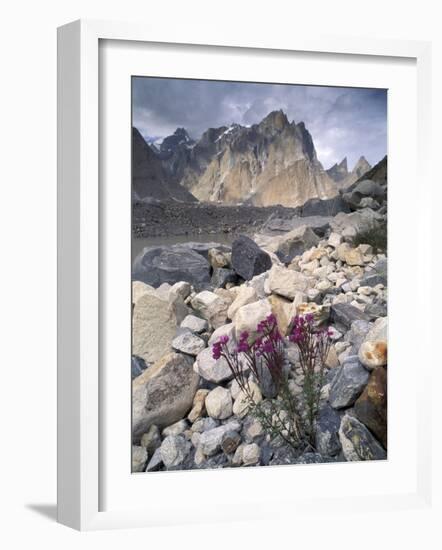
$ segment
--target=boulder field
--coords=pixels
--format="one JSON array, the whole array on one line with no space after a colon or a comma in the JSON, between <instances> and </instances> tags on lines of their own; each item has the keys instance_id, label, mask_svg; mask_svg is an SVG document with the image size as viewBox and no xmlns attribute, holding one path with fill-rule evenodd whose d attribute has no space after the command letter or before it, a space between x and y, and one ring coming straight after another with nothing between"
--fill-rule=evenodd
<instances>
[{"instance_id":1,"label":"boulder field","mask_svg":"<svg viewBox=\"0 0 442 550\"><path fill-rule=\"evenodd\" d=\"M132 373L133 440L132 467L134 472L366 460L381 460L387 458L387 390L388 356L387 280L386 255L375 250L368 244L352 245L355 227L377 219L385 197L384 189L361 181L341 197L353 209L330 218L318 233L310 224L273 222L268 230L253 237L239 236L231 246L191 243L145 249L134 261L132 302L133 342ZM252 338L258 323L271 313L276 316L279 330L284 337L290 332L292 319L297 315L313 314L316 322L329 327L332 343L326 362L326 373L316 420L316 442L313 449L298 455L282 441L272 440L255 417L249 414L245 398L225 359L214 360L211 345L223 335L229 336L229 345L234 346L243 330L247 330ZM295 346L287 340L285 344L290 391L300 394L303 378ZM263 393L251 379L251 385L257 402L272 398L271 388ZM367 197L377 202L368 206Z\"/></svg>"}]
</instances>

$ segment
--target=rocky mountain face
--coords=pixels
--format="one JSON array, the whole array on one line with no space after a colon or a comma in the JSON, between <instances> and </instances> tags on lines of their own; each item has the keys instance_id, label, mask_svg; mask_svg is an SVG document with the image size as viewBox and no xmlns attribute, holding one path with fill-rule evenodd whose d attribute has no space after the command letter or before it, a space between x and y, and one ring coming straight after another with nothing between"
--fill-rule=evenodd
<instances>
[{"instance_id":1,"label":"rocky mountain face","mask_svg":"<svg viewBox=\"0 0 442 550\"><path fill-rule=\"evenodd\" d=\"M196 199L189 191L171 179L163 165L163 161L159 157L145 141L137 129L133 127L132 140L132 188L134 199L146 199L169 200L171 199L188 202L194 202Z\"/></svg>"},{"instance_id":2,"label":"rocky mountain face","mask_svg":"<svg viewBox=\"0 0 442 550\"><path fill-rule=\"evenodd\" d=\"M178 128L173 135L164 139L157 156L161 161L169 182L182 186L200 201L233 204L245 203L260 206L279 204L292 207L300 206L311 198L330 199L338 194L337 184L326 172L318 160L312 138L303 122L289 122L283 111L273 111L258 124L247 127L236 124L208 129L197 142L193 141L184 128Z\"/></svg>"},{"instance_id":3,"label":"rocky mountain face","mask_svg":"<svg viewBox=\"0 0 442 550\"><path fill-rule=\"evenodd\" d=\"M367 161L364 156L361 156L351 171L348 171L348 166L346 157L339 163L334 164L333 166L326 171L327 175L337 184L340 189L346 188L356 182L362 176L371 169L371 165Z\"/></svg>"}]
</instances>

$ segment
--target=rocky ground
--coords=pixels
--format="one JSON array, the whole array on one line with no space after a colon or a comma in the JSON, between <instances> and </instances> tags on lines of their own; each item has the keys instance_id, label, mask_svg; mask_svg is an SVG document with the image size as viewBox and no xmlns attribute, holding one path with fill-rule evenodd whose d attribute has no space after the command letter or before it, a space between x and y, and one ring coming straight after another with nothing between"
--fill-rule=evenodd
<instances>
[{"instance_id":1,"label":"rocky ground","mask_svg":"<svg viewBox=\"0 0 442 550\"><path fill-rule=\"evenodd\" d=\"M289 221L298 216L310 216L315 215L328 216L333 215L341 211L349 212L349 206L339 198L321 201L317 199L310 200L303 207L291 208L280 206L258 207L250 205L232 206L211 203L197 202L160 201L156 200L134 201L133 208L133 238L163 237L217 233L252 233L262 229L268 221L273 219Z\"/></svg>"},{"instance_id":2,"label":"rocky ground","mask_svg":"<svg viewBox=\"0 0 442 550\"><path fill-rule=\"evenodd\" d=\"M387 458L387 257L367 244L352 245L357 232L386 221L386 187L368 180L365 184L348 191L342 212L321 211L321 205L304 217L273 217L254 238L240 237L229 247L210 242L147 248L136 258L133 268L133 463L133 472L345 461L378 460ZM326 379L322 388L314 447L299 454L279 440L271 440L258 421L249 414L244 397L225 360L213 360L211 346L221 335L227 334L233 344L243 329L253 334L258 323L271 312L276 316L280 332L287 336L293 316L310 310L332 331L332 345L326 361ZM301 392L303 379L295 345L286 341L290 391L294 394ZM268 399L256 385L254 392L256 401Z\"/></svg>"}]
</instances>

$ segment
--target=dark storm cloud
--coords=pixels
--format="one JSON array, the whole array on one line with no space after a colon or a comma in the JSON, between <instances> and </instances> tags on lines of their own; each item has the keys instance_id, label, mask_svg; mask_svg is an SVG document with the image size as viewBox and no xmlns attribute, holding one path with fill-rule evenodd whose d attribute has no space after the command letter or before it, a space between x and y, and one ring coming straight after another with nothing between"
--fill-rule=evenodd
<instances>
[{"instance_id":1,"label":"dark storm cloud","mask_svg":"<svg viewBox=\"0 0 442 550\"><path fill-rule=\"evenodd\" d=\"M177 127L185 127L193 138L198 138L208 127L217 127L235 122L244 125L250 125L258 122L272 110L283 109L290 120L304 121L313 137L318 156L326 168L347 156L350 169L362 154L373 165L387 153L387 92L383 90L288 85L186 80L138 77L133 79L133 123L148 140L161 139L174 132Z\"/></svg>"}]
</instances>

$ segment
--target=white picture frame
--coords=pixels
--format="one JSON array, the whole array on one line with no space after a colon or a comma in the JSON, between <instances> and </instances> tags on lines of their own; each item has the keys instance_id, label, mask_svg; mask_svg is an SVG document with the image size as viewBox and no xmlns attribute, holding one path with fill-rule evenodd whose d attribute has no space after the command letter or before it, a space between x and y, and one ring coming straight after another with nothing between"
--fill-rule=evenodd
<instances>
[{"instance_id":1,"label":"white picture frame","mask_svg":"<svg viewBox=\"0 0 442 550\"><path fill-rule=\"evenodd\" d=\"M257 499L217 517L206 510L195 517L180 508L179 499L166 518L167 501L159 502L157 507L129 507L123 500L120 507L104 510L100 488L104 481L102 455L103 447L100 416L107 410L102 404L100 340L102 325L100 305L106 295L100 284L102 262L100 213L103 208L100 185L100 85L100 41L125 41L127 45L144 43L228 48L232 56L250 50L282 55L287 52L307 52L320 55L325 53L337 56L374 56L390 60L411 59L416 65L417 97L416 156L420 179L416 215L419 228L419 242L424 244L419 251L419 264L414 275L419 278L419 287L431 288L429 210L424 205L432 201L428 167L430 104L428 81L430 77L430 43L340 37L308 38L298 34L268 44L263 36L245 40L222 29L218 36L186 36L186 29L169 37L143 25L95 21L76 21L60 28L58 32L58 306L58 522L80 530L148 526L184 522L260 518L264 500ZM349 505L356 503L365 510L428 506L431 497L430 436L427 420L431 403L424 398L423 385L429 385L430 368L429 364L421 366L422 375L414 388L418 402L415 417L416 426L415 489L406 492L341 496L340 501ZM289 505L290 512L326 509L332 501L319 491L313 491L314 497L297 499L281 490L280 495L271 495ZM231 472L232 476L247 476L249 484L254 482L258 469ZM273 484L278 474L269 467L265 475L269 486ZM431 343L431 329L421 337L420 346ZM196 473L171 473L176 484L179 476L192 476L195 484ZM422 313L426 306L419 295L417 302ZM161 484L157 477L152 486L156 492ZM205 472L201 482L214 472ZM216 472L219 481L223 472ZM361 474L353 470L353 477Z\"/></svg>"}]
</instances>

